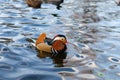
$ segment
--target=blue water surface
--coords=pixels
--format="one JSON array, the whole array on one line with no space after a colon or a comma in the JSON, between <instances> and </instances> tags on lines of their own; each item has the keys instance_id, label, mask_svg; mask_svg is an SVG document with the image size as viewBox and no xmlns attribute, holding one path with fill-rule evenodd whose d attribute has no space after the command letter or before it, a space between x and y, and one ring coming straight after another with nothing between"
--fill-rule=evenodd
<instances>
[{"instance_id":1,"label":"blue water surface","mask_svg":"<svg viewBox=\"0 0 120 80\"><path fill-rule=\"evenodd\" d=\"M120 51L119 53L120 43L120 6L117 6L114 0L66 0L61 4L61 8L57 10L56 5L43 3L40 8L36 9L31 7L28 7L24 0L0 0L0 11L0 80L120 80ZM53 38L57 34L64 34L67 38L69 43L67 53L67 58L62 61L62 63L58 60L54 60L49 57L41 58L37 56L39 53L31 43L33 43L27 39L37 38L42 32L46 32L47 36Z\"/></svg>"}]
</instances>

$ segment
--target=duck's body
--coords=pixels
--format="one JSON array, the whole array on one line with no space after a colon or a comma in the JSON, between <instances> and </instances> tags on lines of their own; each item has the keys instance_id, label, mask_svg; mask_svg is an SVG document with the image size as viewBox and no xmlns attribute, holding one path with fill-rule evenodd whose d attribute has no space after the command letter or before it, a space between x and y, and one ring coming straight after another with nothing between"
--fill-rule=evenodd
<instances>
[{"instance_id":1,"label":"duck's body","mask_svg":"<svg viewBox=\"0 0 120 80\"><path fill-rule=\"evenodd\" d=\"M66 38L61 37L58 35L53 38L54 39L46 38L46 34L44 33L42 33L38 38L36 41L36 48L40 51L45 52L51 54L51 56L53 56L62 55L64 52L65 54L65 52L67 48L65 43L66 41L67 43ZM46 44L46 42L47 42L47 43Z\"/></svg>"}]
</instances>

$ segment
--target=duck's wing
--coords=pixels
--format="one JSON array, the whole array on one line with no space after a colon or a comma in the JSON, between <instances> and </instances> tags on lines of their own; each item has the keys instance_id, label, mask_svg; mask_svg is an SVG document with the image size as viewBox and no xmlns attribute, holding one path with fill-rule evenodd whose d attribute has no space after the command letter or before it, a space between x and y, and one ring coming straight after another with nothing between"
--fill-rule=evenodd
<instances>
[{"instance_id":1,"label":"duck's wing","mask_svg":"<svg viewBox=\"0 0 120 80\"><path fill-rule=\"evenodd\" d=\"M45 42L46 34L47 33L42 33L42 35L41 33L37 39L35 45L36 43L36 47L39 43L44 43Z\"/></svg>"}]
</instances>

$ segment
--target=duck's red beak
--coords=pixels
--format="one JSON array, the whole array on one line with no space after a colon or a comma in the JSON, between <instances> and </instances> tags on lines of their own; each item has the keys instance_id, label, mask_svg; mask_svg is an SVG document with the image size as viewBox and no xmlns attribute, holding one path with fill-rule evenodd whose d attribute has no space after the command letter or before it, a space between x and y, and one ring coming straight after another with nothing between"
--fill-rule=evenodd
<instances>
[{"instance_id":1,"label":"duck's red beak","mask_svg":"<svg viewBox=\"0 0 120 80\"><path fill-rule=\"evenodd\" d=\"M66 44L68 44L70 43L66 41Z\"/></svg>"}]
</instances>

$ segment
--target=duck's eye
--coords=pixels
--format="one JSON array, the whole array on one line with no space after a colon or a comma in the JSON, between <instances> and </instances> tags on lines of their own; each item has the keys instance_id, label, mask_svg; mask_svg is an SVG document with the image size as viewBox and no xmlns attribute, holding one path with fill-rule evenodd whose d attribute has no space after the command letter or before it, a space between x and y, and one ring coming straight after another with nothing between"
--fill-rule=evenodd
<instances>
[{"instance_id":1,"label":"duck's eye","mask_svg":"<svg viewBox=\"0 0 120 80\"><path fill-rule=\"evenodd\" d=\"M64 41L63 37L61 40Z\"/></svg>"}]
</instances>

